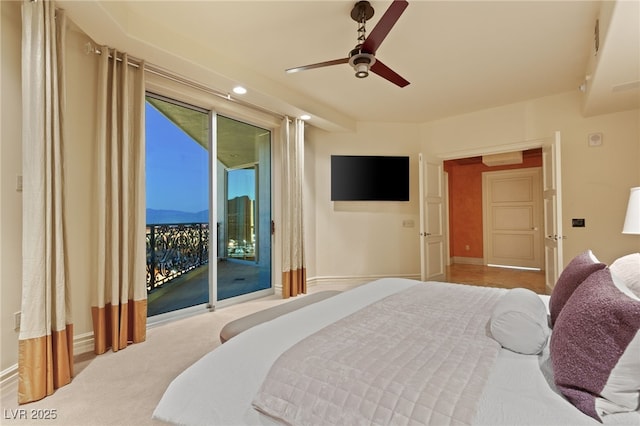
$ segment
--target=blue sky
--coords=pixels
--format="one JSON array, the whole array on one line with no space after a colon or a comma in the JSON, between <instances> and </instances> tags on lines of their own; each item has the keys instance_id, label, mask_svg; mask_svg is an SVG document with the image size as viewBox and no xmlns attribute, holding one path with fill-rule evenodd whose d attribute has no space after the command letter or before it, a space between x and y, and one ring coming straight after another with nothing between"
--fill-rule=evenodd
<instances>
[{"instance_id":1,"label":"blue sky","mask_svg":"<svg viewBox=\"0 0 640 426\"><path fill-rule=\"evenodd\" d=\"M167 119L147 102L146 104L146 207L151 209L168 210L177 210L187 212L199 212L208 208L208 152L200 145ZM232 173L229 195L230 199L240 195L248 195L255 200L255 192L253 186L253 179L249 172L242 172Z\"/></svg>"},{"instance_id":2,"label":"blue sky","mask_svg":"<svg viewBox=\"0 0 640 426\"><path fill-rule=\"evenodd\" d=\"M166 118L147 102L146 104L146 196L147 208L167 210L178 210L188 212L197 212L208 209L208 154L206 150Z\"/></svg>"}]
</instances>

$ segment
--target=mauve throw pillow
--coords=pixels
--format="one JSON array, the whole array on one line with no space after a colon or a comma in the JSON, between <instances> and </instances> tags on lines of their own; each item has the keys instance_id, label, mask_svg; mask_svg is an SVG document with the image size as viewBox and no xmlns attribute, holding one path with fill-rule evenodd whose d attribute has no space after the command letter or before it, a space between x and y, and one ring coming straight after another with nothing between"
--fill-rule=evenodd
<instances>
[{"instance_id":1,"label":"mauve throw pillow","mask_svg":"<svg viewBox=\"0 0 640 426\"><path fill-rule=\"evenodd\" d=\"M605 264L598 261L590 249L573 258L560 275L557 282L554 287L549 300L549 306L551 326L554 327L556 319L569 298L580 284L595 271L605 268Z\"/></svg>"},{"instance_id":2,"label":"mauve throw pillow","mask_svg":"<svg viewBox=\"0 0 640 426\"><path fill-rule=\"evenodd\" d=\"M555 383L560 392L578 409L597 420L608 414L636 411L640 405L640 301L631 298L623 293L615 286L608 268L593 273L578 287L563 308L558 317L550 339L550 351Z\"/></svg>"}]
</instances>

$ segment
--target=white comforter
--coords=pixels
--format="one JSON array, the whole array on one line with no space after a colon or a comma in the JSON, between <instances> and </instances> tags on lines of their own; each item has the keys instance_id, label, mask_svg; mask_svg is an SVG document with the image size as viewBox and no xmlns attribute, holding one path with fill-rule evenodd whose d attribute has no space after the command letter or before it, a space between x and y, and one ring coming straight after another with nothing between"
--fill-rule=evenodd
<instances>
[{"instance_id":1,"label":"white comforter","mask_svg":"<svg viewBox=\"0 0 640 426\"><path fill-rule=\"evenodd\" d=\"M426 285L417 285L376 302L302 340L283 354L272 367L254 401L254 406L262 412L286 424L309 425L470 424L474 417L476 406L501 345L487 334L487 324L494 306L506 290L437 283Z\"/></svg>"},{"instance_id":2,"label":"white comforter","mask_svg":"<svg viewBox=\"0 0 640 426\"><path fill-rule=\"evenodd\" d=\"M272 425L273 421L253 408L252 401L274 362L285 351L304 338L378 300L413 286L431 284L402 279L382 279L356 288L254 327L238 335L202 358L177 377L169 386L154 413L154 418L176 424L193 425ZM577 410L553 389L546 369L548 353L538 356L520 355L501 348L483 391L472 424L481 425L599 425L596 421ZM640 424L640 415L635 413L605 417L605 424Z\"/></svg>"}]
</instances>

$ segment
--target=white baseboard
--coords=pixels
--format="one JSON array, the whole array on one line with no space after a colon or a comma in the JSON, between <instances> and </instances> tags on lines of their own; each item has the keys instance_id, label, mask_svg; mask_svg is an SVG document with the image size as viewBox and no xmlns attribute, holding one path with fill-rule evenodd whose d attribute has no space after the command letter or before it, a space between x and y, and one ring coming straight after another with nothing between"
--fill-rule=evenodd
<instances>
[{"instance_id":1,"label":"white baseboard","mask_svg":"<svg viewBox=\"0 0 640 426\"><path fill-rule=\"evenodd\" d=\"M386 278L403 278L420 280L420 274L397 274L395 275L373 275L351 276L319 276L308 278L306 283L310 286L321 285L330 287L333 286L358 285L379 279Z\"/></svg>"},{"instance_id":2,"label":"white baseboard","mask_svg":"<svg viewBox=\"0 0 640 426\"><path fill-rule=\"evenodd\" d=\"M88 352L94 351L94 337L93 332L88 332L80 335L74 336L74 356Z\"/></svg>"},{"instance_id":3,"label":"white baseboard","mask_svg":"<svg viewBox=\"0 0 640 426\"><path fill-rule=\"evenodd\" d=\"M18 380L18 365L14 363L14 365L0 372L0 387L1 391L0 393L4 394L4 391L10 387L16 385Z\"/></svg>"}]
</instances>

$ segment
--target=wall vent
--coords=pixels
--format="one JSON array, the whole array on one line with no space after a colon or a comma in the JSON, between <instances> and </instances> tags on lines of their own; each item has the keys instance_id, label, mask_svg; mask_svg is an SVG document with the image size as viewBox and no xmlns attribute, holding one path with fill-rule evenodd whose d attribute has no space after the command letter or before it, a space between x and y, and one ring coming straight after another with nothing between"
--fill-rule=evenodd
<instances>
[{"instance_id":1,"label":"wall vent","mask_svg":"<svg viewBox=\"0 0 640 426\"><path fill-rule=\"evenodd\" d=\"M514 152L510 152L497 154L487 155L482 156L482 161L485 165L490 167L497 166L517 164L523 164L523 158L522 151L516 151Z\"/></svg>"}]
</instances>

